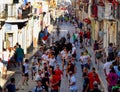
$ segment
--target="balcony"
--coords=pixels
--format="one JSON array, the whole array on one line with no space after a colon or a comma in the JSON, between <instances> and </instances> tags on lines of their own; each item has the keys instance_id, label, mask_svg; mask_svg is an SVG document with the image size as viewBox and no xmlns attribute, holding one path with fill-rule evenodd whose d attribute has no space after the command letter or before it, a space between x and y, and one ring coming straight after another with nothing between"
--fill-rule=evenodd
<instances>
[{"instance_id":1,"label":"balcony","mask_svg":"<svg viewBox=\"0 0 120 92\"><path fill-rule=\"evenodd\" d=\"M105 18L109 20L116 20L116 19L120 20L120 3L119 2L120 0L107 0L110 2L106 4L105 11ZM108 7L109 7L109 8L108 9ZM107 16L107 17L106 18L106 16Z\"/></svg>"},{"instance_id":2,"label":"balcony","mask_svg":"<svg viewBox=\"0 0 120 92\"><path fill-rule=\"evenodd\" d=\"M32 5L31 7L30 3L28 3L25 5L18 6L18 4L9 4L8 7L7 16L8 14L6 22L18 22L16 23L21 22L26 22L26 18L27 19L32 16Z\"/></svg>"}]
</instances>

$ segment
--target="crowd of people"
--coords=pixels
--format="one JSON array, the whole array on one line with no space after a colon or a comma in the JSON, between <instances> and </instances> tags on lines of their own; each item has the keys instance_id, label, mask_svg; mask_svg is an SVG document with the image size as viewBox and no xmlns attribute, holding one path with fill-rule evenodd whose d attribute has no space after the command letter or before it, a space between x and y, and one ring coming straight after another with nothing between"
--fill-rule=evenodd
<instances>
[{"instance_id":1,"label":"crowd of people","mask_svg":"<svg viewBox=\"0 0 120 92\"><path fill-rule=\"evenodd\" d=\"M7 77L7 69L9 69L11 67L19 67L20 66L21 68L24 57L24 50L20 47L22 46L18 44L20 43L15 43L17 44L13 47L15 48L11 48L3 49L3 52L0 53L1 54L0 61L0 69L1 77L6 79Z\"/></svg>"},{"instance_id":2,"label":"crowd of people","mask_svg":"<svg viewBox=\"0 0 120 92\"><path fill-rule=\"evenodd\" d=\"M8 54L9 55L5 54L6 49L2 54L4 57L0 59L0 70L1 74L3 71L6 72L8 65L8 60L10 59L11 64L16 66L16 65L20 66L20 69L22 73L22 84L21 82L23 92L24 92L24 87L25 85L29 86L29 79L36 81L36 86L34 87L33 88L32 92L60 92L61 83L62 79L66 77L69 81L67 85L70 91L71 92L79 92L77 91L84 92L102 92L100 89L101 83L99 77L99 76L96 71L96 69L100 70L99 69L99 63L104 63L104 67L103 67L107 82L108 82L108 92L119 92L120 88L120 71L119 60L120 54L117 50L117 46L114 47L112 43L110 43L106 54L105 50L106 48L101 47L102 41L103 40L97 41L95 41L93 46L93 50L95 54L95 58L94 60L97 65L97 68L94 67L90 64L93 62L91 53L85 48L92 45L91 36L91 29L88 27L84 29L79 25L78 24L75 17L71 17L67 15L65 19L64 18L64 17L61 18L61 22L68 22L72 24L75 28L74 32L71 34L69 31L66 35L66 36L59 39L50 46L48 47L42 45L39 49L35 54L31 60L27 59L23 60L24 56L24 52L20 45L17 43L14 50L13 49L12 55ZM82 91L78 90L77 79L75 75L78 72L76 63L77 64L78 63L80 62L81 68L82 80L83 86ZM15 83L15 79L11 77L11 83L6 86L5 91L6 92L14 92L20 89L17 89ZM78 53L80 55L79 59L77 58L77 52L78 46L82 52ZM58 57L60 57L60 62L58 58ZM4 67L2 69L1 65L2 66ZM17 61L17 63L14 62Z\"/></svg>"}]
</instances>

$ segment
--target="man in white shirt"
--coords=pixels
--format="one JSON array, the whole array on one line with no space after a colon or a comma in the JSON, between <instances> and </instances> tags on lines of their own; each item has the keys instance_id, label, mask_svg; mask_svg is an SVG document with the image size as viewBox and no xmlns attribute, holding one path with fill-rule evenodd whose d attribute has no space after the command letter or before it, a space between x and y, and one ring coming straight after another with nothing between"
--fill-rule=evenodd
<instances>
[{"instance_id":1,"label":"man in white shirt","mask_svg":"<svg viewBox=\"0 0 120 92\"><path fill-rule=\"evenodd\" d=\"M67 51L65 47L61 52L60 55L61 55L62 63L62 70L64 70L65 63L65 59L67 54L66 51Z\"/></svg>"},{"instance_id":2,"label":"man in white shirt","mask_svg":"<svg viewBox=\"0 0 120 92\"><path fill-rule=\"evenodd\" d=\"M104 70L105 75L107 76L108 75L110 71L110 67L114 61L110 61L109 58L106 63L105 63L103 68Z\"/></svg>"},{"instance_id":3,"label":"man in white shirt","mask_svg":"<svg viewBox=\"0 0 120 92\"><path fill-rule=\"evenodd\" d=\"M74 44L72 44L72 55L75 59L76 57L76 48Z\"/></svg>"},{"instance_id":4,"label":"man in white shirt","mask_svg":"<svg viewBox=\"0 0 120 92\"><path fill-rule=\"evenodd\" d=\"M44 63L48 63L48 52L45 52L42 56L42 65L43 67Z\"/></svg>"},{"instance_id":5,"label":"man in white shirt","mask_svg":"<svg viewBox=\"0 0 120 92\"><path fill-rule=\"evenodd\" d=\"M56 60L54 55L53 54L49 60L49 65L54 71L54 68Z\"/></svg>"},{"instance_id":6,"label":"man in white shirt","mask_svg":"<svg viewBox=\"0 0 120 92\"><path fill-rule=\"evenodd\" d=\"M69 72L70 80L69 84L70 92L77 92L77 91L76 78L75 77L72 72L72 71Z\"/></svg>"}]
</instances>

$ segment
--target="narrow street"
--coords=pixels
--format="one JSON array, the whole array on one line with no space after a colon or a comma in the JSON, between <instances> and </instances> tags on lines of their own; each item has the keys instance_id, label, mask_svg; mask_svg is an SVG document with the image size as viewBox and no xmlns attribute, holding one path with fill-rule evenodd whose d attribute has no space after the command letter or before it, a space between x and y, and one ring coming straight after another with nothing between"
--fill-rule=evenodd
<instances>
[{"instance_id":1,"label":"narrow street","mask_svg":"<svg viewBox=\"0 0 120 92\"><path fill-rule=\"evenodd\" d=\"M28 75L30 75L29 78L29 86L24 86L24 90L21 90L21 85L21 80L20 80L22 77L19 71L18 70L14 77L16 78L16 82L17 88L19 88L20 90L16 91L19 92L25 92L32 91L33 87L37 84L36 83L33 79L32 81L31 74ZM75 74L77 80L78 92L81 92L82 91L83 83L83 79L82 75L80 62L76 62L77 71L76 76ZM72 36L73 31L74 33L75 31L75 27L72 25L63 23L60 27L61 28L60 31L60 37L66 37L66 35L68 32L69 31ZM64 77L62 79L60 90L60 92L69 92L69 88L68 85L69 81L67 77L65 75L65 71L64 73ZM106 83L105 82L105 81L103 73L103 68L101 63L100 67L100 71L97 71L102 79L101 78L102 82ZM92 49L92 47L87 47L88 51L92 54L92 58L91 67L94 66L95 66L94 63L94 58L93 51L91 51ZM83 50L84 49L80 49L78 45L76 48L77 48L77 60L79 60L80 54ZM57 61L58 59L58 64L62 66L60 57L58 55ZM56 36L55 40L58 40L58 37ZM102 86L101 89L102 90L103 90ZM57 29L52 30L54 31Z\"/></svg>"},{"instance_id":2,"label":"narrow street","mask_svg":"<svg viewBox=\"0 0 120 92\"><path fill-rule=\"evenodd\" d=\"M16 92L16 88L18 89L17 92L40 92L44 90L47 92L110 92L118 92L120 89L120 0L4 0L6 1L1 0L0 3L0 92ZM14 80L11 82L11 78ZM58 68L60 64L60 69Z\"/></svg>"}]
</instances>

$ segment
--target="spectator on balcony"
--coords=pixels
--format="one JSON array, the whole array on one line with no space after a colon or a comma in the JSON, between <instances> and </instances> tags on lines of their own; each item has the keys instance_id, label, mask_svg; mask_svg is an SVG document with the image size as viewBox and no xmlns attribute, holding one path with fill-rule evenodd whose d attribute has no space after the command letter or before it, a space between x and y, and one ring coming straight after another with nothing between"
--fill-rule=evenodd
<instances>
[{"instance_id":1,"label":"spectator on balcony","mask_svg":"<svg viewBox=\"0 0 120 92\"><path fill-rule=\"evenodd\" d=\"M22 19L22 7L23 6L19 7L17 11L18 11L18 19Z\"/></svg>"}]
</instances>

